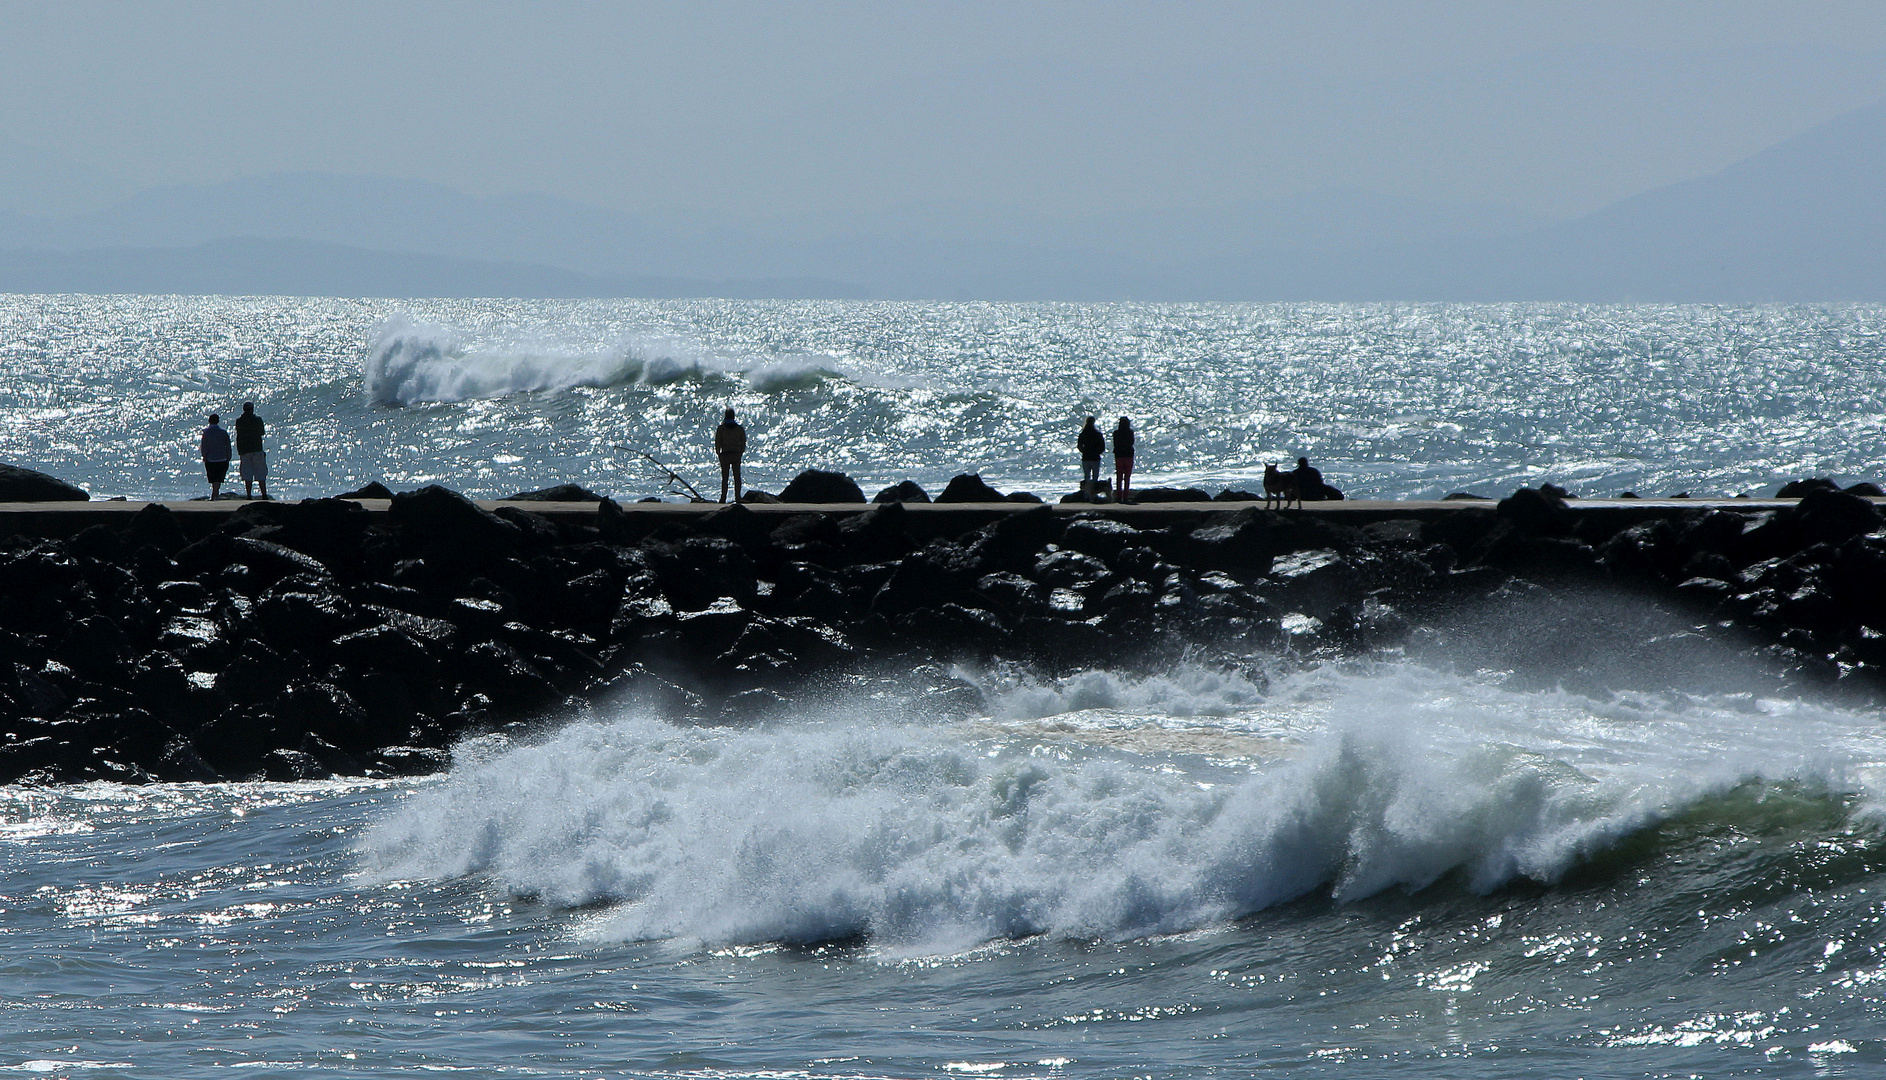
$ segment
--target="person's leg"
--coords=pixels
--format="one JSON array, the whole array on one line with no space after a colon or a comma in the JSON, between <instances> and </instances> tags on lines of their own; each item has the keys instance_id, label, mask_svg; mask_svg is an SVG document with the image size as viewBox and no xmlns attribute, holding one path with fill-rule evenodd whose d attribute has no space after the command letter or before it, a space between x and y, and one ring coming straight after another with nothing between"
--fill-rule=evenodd
<instances>
[{"instance_id":1,"label":"person's leg","mask_svg":"<svg viewBox=\"0 0 1886 1080\"><path fill-rule=\"evenodd\" d=\"M732 464L733 488L736 503L741 499L743 485L741 467L741 462L736 459Z\"/></svg>"},{"instance_id":2,"label":"person's leg","mask_svg":"<svg viewBox=\"0 0 1886 1080\"><path fill-rule=\"evenodd\" d=\"M721 482L719 499L720 503L726 503L732 464L723 459L720 463Z\"/></svg>"}]
</instances>

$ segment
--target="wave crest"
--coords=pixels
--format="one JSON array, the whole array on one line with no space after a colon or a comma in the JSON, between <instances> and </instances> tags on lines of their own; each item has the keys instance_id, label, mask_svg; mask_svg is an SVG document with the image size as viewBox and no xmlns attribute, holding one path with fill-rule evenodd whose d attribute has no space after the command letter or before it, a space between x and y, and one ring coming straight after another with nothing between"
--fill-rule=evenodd
<instances>
[{"instance_id":1,"label":"wave crest","mask_svg":"<svg viewBox=\"0 0 1886 1080\"><path fill-rule=\"evenodd\" d=\"M1078 723L1018 720L1045 712L1038 688L1008 699L991 719L953 728L859 717L749 731L680 729L643 716L571 727L545 743L466 763L365 833L360 848L367 877L383 880L486 876L500 888L570 906L613 904L589 928L599 938L737 943L865 938L892 953L952 952L990 940L1038 934L1119 939L1184 931L1238 918L1320 890L1342 903L1396 888L1418 890L1452 874L1479 892L1522 878L1549 883L1623 839L1755 777L1801 778L1839 788L1843 771L1811 755L1737 754L1701 740L1663 757L1643 743L1636 763L1617 763L1643 731L1637 717L1597 717L1616 728L1615 741L1581 750L1562 736L1591 728L1593 714L1552 694L1466 700L1460 688L1387 677L1293 719L1290 737L1256 713L1298 710L1289 687L1225 728L1269 732L1268 747L1243 755L1199 752L1184 739L1087 737ZM1146 687L1078 688L1076 704L1128 705L1174 695L1246 697L1248 685L1233 680L1216 690L1183 681ZM1716 732L1737 719L1712 708L1696 730ZM1683 716L1654 717L1661 732L1683 734ZM1513 727L1515 706L1536 726L1528 735Z\"/></svg>"}]
</instances>

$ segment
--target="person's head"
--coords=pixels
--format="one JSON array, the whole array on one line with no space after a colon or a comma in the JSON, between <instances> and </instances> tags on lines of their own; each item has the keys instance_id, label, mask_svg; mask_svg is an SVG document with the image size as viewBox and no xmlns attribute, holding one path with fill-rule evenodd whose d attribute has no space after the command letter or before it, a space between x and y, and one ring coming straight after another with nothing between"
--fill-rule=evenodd
<instances>
[{"instance_id":1,"label":"person's head","mask_svg":"<svg viewBox=\"0 0 1886 1080\"><path fill-rule=\"evenodd\" d=\"M735 421L735 410L729 406L724 413L723 422L731 423Z\"/></svg>"},{"instance_id":2,"label":"person's head","mask_svg":"<svg viewBox=\"0 0 1886 1080\"><path fill-rule=\"evenodd\" d=\"M1306 456L1297 458L1297 465L1303 468L1307 468L1309 464Z\"/></svg>"},{"instance_id":3,"label":"person's head","mask_svg":"<svg viewBox=\"0 0 1886 1080\"><path fill-rule=\"evenodd\" d=\"M208 419L208 423L213 426L219 424L220 418L218 414L209 414Z\"/></svg>"},{"instance_id":4,"label":"person's head","mask_svg":"<svg viewBox=\"0 0 1886 1080\"><path fill-rule=\"evenodd\" d=\"M1117 427L1121 429L1130 429L1131 425L1128 417L1124 416L1119 417Z\"/></svg>"},{"instance_id":5,"label":"person's head","mask_svg":"<svg viewBox=\"0 0 1886 1080\"><path fill-rule=\"evenodd\" d=\"M244 402L242 407L245 414L253 413L254 409L254 402Z\"/></svg>"}]
</instances>

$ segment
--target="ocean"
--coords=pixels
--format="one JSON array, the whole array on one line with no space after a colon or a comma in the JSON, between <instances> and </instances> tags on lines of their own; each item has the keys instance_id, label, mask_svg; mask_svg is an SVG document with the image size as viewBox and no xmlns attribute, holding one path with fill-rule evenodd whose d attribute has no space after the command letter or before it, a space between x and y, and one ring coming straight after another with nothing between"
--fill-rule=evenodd
<instances>
[{"instance_id":1,"label":"ocean","mask_svg":"<svg viewBox=\"0 0 1886 1080\"><path fill-rule=\"evenodd\" d=\"M1000 662L956 670L978 692L944 714L889 669L794 703L784 720L746 727L681 726L636 700L602 701L526 736L489 735L457 747L449 773L420 781L0 788L0 1071L87 1078L321 1075L743 1077L1868 1077L1885 1068L1886 731L1877 708L1802 692L1631 597L1559 596L1416 634L1407 648L1322 663L1258 654L1237 665L1048 675ZM751 431L749 483L774 490L802 467L841 468L870 490L909 476L935 491L958 471L1051 496L1074 487L1073 433L1082 415L1135 417L1143 482L1250 488L1265 462L1307 455L1351 495L1406 498L1552 481L1588 495L1764 492L1799 476L1881 480L1886 309L1559 306L1055 305L0 297L0 456L114 496L183 498L205 493L192 455L201 414L255 400L271 427L272 489L282 498L438 482L484 497L571 480L624 500L665 490L634 450L707 480L711 423L731 403Z\"/></svg>"}]
</instances>

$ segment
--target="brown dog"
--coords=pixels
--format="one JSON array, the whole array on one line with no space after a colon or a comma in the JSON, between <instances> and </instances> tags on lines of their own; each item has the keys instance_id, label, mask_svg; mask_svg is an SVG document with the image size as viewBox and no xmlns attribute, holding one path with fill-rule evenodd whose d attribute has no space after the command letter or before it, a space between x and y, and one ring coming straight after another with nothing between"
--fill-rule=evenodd
<instances>
[{"instance_id":1,"label":"brown dog","mask_svg":"<svg viewBox=\"0 0 1886 1080\"><path fill-rule=\"evenodd\" d=\"M1264 504L1267 509L1276 501L1280 509L1286 507L1293 501L1301 508L1302 500L1295 477L1291 473L1280 472L1273 462L1266 465L1263 481L1265 496Z\"/></svg>"}]
</instances>

